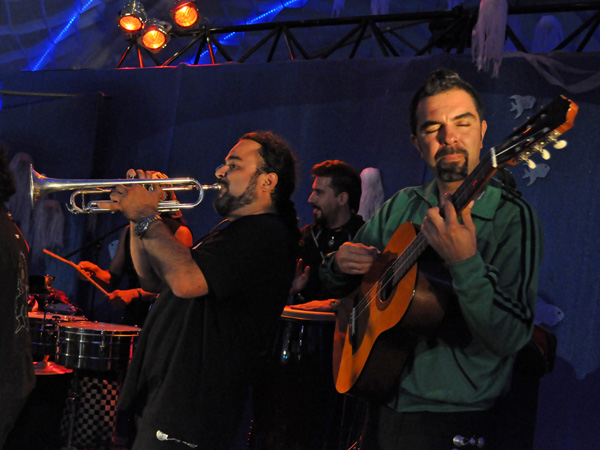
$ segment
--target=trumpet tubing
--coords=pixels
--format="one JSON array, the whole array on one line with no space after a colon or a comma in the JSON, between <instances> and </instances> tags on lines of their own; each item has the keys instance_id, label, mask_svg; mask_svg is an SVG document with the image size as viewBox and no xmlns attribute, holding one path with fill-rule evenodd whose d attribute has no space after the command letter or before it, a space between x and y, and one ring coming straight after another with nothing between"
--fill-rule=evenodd
<instances>
[{"instance_id":1,"label":"trumpet tubing","mask_svg":"<svg viewBox=\"0 0 600 450\"><path fill-rule=\"evenodd\" d=\"M68 208L71 213L78 214L84 214L108 212L114 212L114 210L99 207L98 203L102 201L109 201L109 199L101 200L85 201L85 195L109 194L117 185L134 185L138 184L146 186L159 185L166 185L161 188L165 191L187 191L198 190L198 197L194 202L182 203L176 200L164 200L159 202L158 208L159 212L173 212L182 209L194 208L203 201L205 190L218 190L222 187L218 184L203 185L193 178L147 179L117 179L97 180L75 179L74 180L49 178L36 172L31 165L30 170L30 196L32 209L42 196L55 192L72 191ZM81 204L78 204L78 197L81 197Z\"/></svg>"}]
</instances>

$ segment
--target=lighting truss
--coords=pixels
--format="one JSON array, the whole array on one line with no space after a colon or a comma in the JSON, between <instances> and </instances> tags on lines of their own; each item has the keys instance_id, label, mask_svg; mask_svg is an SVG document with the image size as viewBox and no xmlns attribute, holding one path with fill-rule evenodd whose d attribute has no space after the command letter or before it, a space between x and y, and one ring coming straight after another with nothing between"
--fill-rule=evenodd
<instances>
[{"instance_id":1,"label":"lighting truss","mask_svg":"<svg viewBox=\"0 0 600 450\"><path fill-rule=\"evenodd\" d=\"M165 66L172 65L194 48L195 57L186 61L198 65L201 55L209 53L211 64L218 64L217 55L225 62L245 62L250 58L259 56L268 63L285 52L286 59L325 59L345 53L343 57L351 59L357 57L360 47L367 42L374 42L383 57L408 56L418 56L437 51L462 54L470 48L472 30L477 20L478 8L466 8L459 6L449 11L425 12L294 21L261 23L234 26L214 27L205 24L193 32L184 34L173 32L175 40L188 40L161 64L154 58L155 65ZM546 14L587 11L592 13L590 17L560 43L554 50L562 50L568 45L577 43L575 51L583 52L600 24L600 2L584 2L569 5L553 5L509 6L508 15ZM246 39L251 35L255 43L234 58L231 53L240 49L226 44L229 39L243 33ZM518 51L529 52L511 27L507 25L506 36ZM312 45L318 41L319 48L308 51L308 44L302 44L299 35L303 32ZM336 29L340 31L331 41L321 42L318 35L320 31L325 31L329 40ZM279 47L282 41L285 46L284 52ZM423 30L427 30L427 38L423 37Z\"/></svg>"}]
</instances>

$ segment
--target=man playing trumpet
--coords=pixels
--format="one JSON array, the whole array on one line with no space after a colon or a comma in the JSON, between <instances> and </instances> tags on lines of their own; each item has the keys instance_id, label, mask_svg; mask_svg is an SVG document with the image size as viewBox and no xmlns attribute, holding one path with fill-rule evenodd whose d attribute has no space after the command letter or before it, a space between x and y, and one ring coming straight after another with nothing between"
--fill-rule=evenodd
<instances>
[{"instance_id":1,"label":"man playing trumpet","mask_svg":"<svg viewBox=\"0 0 600 450\"><path fill-rule=\"evenodd\" d=\"M119 401L119 408L132 410L139 418L134 450L163 449L169 440L174 447L224 449L234 448L234 438L240 426L251 382L257 379L284 305L294 273L298 233L295 207L290 197L295 187L296 162L293 153L281 138L269 132L255 132L244 135L228 154L216 173L220 189L214 202L215 210L230 221L226 227L210 233L191 251L175 239L158 215L158 203L162 193L160 187L150 191L140 185L118 186L112 193L108 208L120 211L130 220L135 233L131 240L131 253L143 289L161 292L147 319L126 377ZM137 177L143 179L150 175L138 169Z\"/></svg>"},{"instance_id":2,"label":"man playing trumpet","mask_svg":"<svg viewBox=\"0 0 600 450\"><path fill-rule=\"evenodd\" d=\"M128 225L120 234L115 254L107 271L89 261L80 261L78 265L101 286L105 289L110 291L107 300L114 308L124 308L123 323L142 327L151 305L156 298L157 293L144 290L139 285L130 250L130 240L132 236L132 228ZM193 244L193 236L182 215L181 211L165 212L160 214L162 220L177 240L185 246L191 248ZM159 172L146 172L153 179L166 179L167 176ZM163 198L176 201L173 191L163 191ZM128 289L118 289L123 278L128 279ZM128 177L135 178L136 172L131 169L128 173Z\"/></svg>"}]
</instances>

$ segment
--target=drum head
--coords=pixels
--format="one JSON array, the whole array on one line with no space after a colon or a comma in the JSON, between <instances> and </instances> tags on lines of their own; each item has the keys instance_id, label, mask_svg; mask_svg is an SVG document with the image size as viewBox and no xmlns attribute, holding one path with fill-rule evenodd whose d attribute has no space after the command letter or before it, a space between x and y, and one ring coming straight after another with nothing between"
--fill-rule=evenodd
<instances>
[{"instance_id":1,"label":"drum head","mask_svg":"<svg viewBox=\"0 0 600 450\"><path fill-rule=\"evenodd\" d=\"M82 334L88 332L91 334L105 334L121 336L137 336L141 330L140 328L133 326L99 322L87 321L65 321L59 324L59 328L65 331L70 331Z\"/></svg>"},{"instance_id":2,"label":"drum head","mask_svg":"<svg viewBox=\"0 0 600 450\"><path fill-rule=\"evenodd\" d=\"M30 321L39 321L56 322L75 321L86 321L87 319L83 316L79 316L60 314L49 312L33 311L35 312L29 312L28 315Z\"/></svg>"},{"instance_id":3,"label":"drum head","mask_svg":"<svg viewBox=\"0 0 600 450\"><path fill-rule=\"evenodd\" d=\"M327 322L335 322L336 318L335 313L331 312L312 311L308 310L293 309L289 306L285 306L284 310L281 316L283 319L294 320L316 321Z\"/></svg>"}]
</instances>

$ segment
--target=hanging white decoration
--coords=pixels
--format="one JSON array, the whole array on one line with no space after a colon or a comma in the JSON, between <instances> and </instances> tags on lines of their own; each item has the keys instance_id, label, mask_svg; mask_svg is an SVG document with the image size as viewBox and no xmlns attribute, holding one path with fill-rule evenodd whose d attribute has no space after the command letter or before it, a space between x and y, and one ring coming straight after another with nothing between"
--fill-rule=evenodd
<instances>
[{"instance_id":1,"label":"hanging white decoration","mask_svg":"<svg viewBox=\"0 0 600 450\"><path fill-rule=\"evenodd\" d=\"M478 20L473 30L472 39L472 46L473 58L478 69L486 71L492 70L492 77L498 77L499 71L503 56L505 39L508 7L506 0L481 0L479 11Z\"/></svg>"},{"instance_id":2,"label":"hanging white decoration","mask_svg":"<svg viewBox=\"0 0 600 450\"><path fill-rule=\"evenodd\" d=\"M556 17L549 15L543 15L537 23L534 33L534 38L532 44L532 53L546 53L550 52L562 42L564 38L561 24Z\"/></svg>"},{"instance_id":3,"label":"hanging white decoration","mask_svg":"<svg viewBox=\"0 0 600 450\"><path fill-rule=\"evenodd\" d=\"M390 0L371 0L371 14L373 15L388 14Z\"/></svg>"},{"instance_id":4,"label":"hanging white decoration","mask_svg":"<svg viewBox=\"0 0 600 450\"><path fill-rule=\"evenodd\" d=\"M335 17L339 17L341 12L345 5L345 0L334 0L332 11L332 16Z\"/></svg>"},{"instance_id":5,"label":"hanging white decoration","mask_svg":"<svg viewBox=\"0 0 600 450\"><path fill-rule=\"evenodd\" d=\"M361 179L361 188L362 192L358 214L366 221L370 219L375 212L377 211L384 201L384 192L380 173L379 169L371 167L363 169L360 175Z\"/></svg>"}]
</instances>

